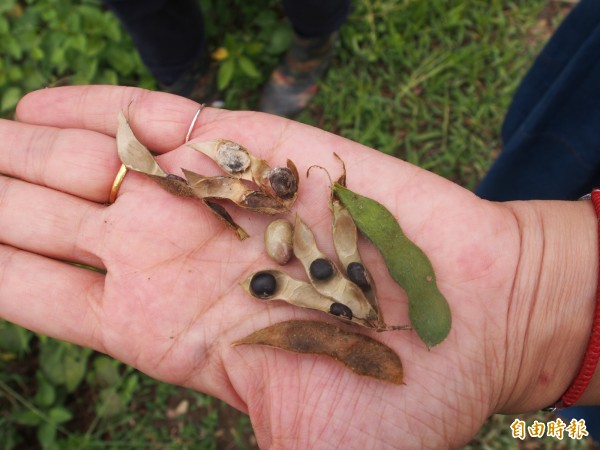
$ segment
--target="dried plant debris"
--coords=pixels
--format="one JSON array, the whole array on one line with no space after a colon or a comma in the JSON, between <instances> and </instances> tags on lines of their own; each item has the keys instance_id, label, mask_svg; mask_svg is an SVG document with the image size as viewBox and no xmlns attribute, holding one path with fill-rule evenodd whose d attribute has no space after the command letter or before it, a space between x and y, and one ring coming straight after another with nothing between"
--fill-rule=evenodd
<instances>
[{"instance_id":1,"label":"dried plant debris","mask_svg":"<svg viewBox=\"0 0 600 450\"><path fill-rule=\"evenodd\" d=\"M209 209L225 226L233 231L237 235L240 240L244 240L249 237L248 233L234 221L230 214L226 211L224 207L216 202L205 199L204 198L203 202Z\"/></svg>"},{"instance_id":2,"label":"dried plant debris","mask_svg":"<svg viewBox=\"0 0 600 450\"><path fill-rule=\"evenodd\" d=\"M212 213L237 234L241 240L249 236L239 225L235 223L224 207L211 200L218 199L226 199L245 209L266 214L276 214L289 211L297 196L299 174L294 164L288 160L287 167L272 168L264 161L253 157L248 150L233 142L225 140L209 141L204 143L190 144L191 147L203 152L215 160L229 176L208 177L182 169L186 178L167 173L159 166L151 152L136 138L124 114L120 111L117 138L118 153L122 162L128 169L148 175L167 191L180 197L196 197L209 207ZM242 180L253 181L259 189L249 188Z\"/></svg>"},{"instance_id":3,"label":"dried plant debris","mask_svg":"<svg viewBox=\"0 0 600 450\"><path fill-rule=\"evenodd\" d=\"M403 369L400 359L393 350L381 343L365 335L345 331L334 325L322 322L294 320L275 324L260 330L232 344L232 346L254 344L263 345L295 352L322 355L328 356L340 362L357 374L369 377L399 385L403 384Z\"/></svg>"},{"instance_id":4,"label":"dried plant debris","mask_svg":"<svg viewBox=\"0 0 600 450\"><path fill-rule=\"evenodd\" d=\"M271 214L278 214L286 211L286 208L276 199L267 195L263 192L250 189L240 180L232 177L222 176L207 177L182 168L182 170L194 195L201 199L226 199L231 201L243 208L260 213Z\"/></svg>"},{"instance_id":5,"label":"dried plant debris","mask_svg":"<svg viewBox=\"0 0 600 450\"><path fill-rule=\"evenodd\" d=\"M189 143L189 147L204 154L209 157L214 161L227 173L233 176L250 181L257 181L253 176L251 165L255 171L260 170L256 167L261 164L261 160L254 158L248 150L239 144L229 140L219 139L208 141Z\"/></svg>"},{"instance_id":6,"label":"dried plant debris","mask_svg":"<svg viewBox=\"0 0 600 450\"><path fill-rule=\"evenodd\" d=\"M118 154L121 161L128 169L148 175L167 191L175 195L186 197L193 197L194 195L192 191L187 184L186 180L176 175L169 174L160 167L151 153L135 136L124 114L120 112L118 118L119 124L116 137L117 143Z\"/></svg>"},{"instance_id":7,"label":"dried plant debris","mask_svg":"<svg viewBox=\"0 0 600 450\"><path fill-rule=\"evenodd\" d=\"M266 227L264 236L265 248L268 256L280 265L285 265L293 255L292 241L293 235L293 226L287 219L277 219L273 221Z\"/></svg>"},{"instance_id":8,"label":"dried plant debris","mask_svg":"<svg viewBox=\"0 0 600 450\"><path fill-rule=\"evenodd\" d=\"M287 160L287 167L280 167L272 168L263 160L255 157L244 147L230 140L218 139L214 140L188 144L188 146L206 155L212 159L230 176L256 183L261 191L281 202L286 211L290 209L297 198L299 178L297 169L291 160Z\"/></svg>"},{"instance_id":9,"label":"dried plant debris","mask_svg":"<svg viewBox=\"0 0 600 450\"><path fill-rule=\"evenodd\" d=\"M333 195L348 211L359 230L373 243L380 252L393 279L406 291L409 302L409 315L412 326L426 345L430 348L442 342L450 332L451 324L451 312L447 301L437 286L434 270L428 258L420 248L407 238L393 215L381 204L367 197L356 194L339 183L333 185Z\"/></svg>"}]
</instances>

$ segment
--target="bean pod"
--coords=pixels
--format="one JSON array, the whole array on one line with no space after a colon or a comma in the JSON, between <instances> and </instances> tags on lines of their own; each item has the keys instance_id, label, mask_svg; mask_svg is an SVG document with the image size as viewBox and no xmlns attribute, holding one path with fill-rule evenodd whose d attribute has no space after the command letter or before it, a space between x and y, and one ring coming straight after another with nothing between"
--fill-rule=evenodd
<instances>
[{"instance_id":1,"label":"bean pod","mask_svg":"<svg viewBox=\"0 0 600 450\"><path fill-rule=\"evenodd\" d=\"M430 348L442 342L448 336L451 326L451 312L447 301L437 287L435 274L429 259L421 249L407 238L395 218L383 205L369 198L355 193L338 183L334 183L333 194L349 212L358 228L379 250L393 279L406 291L409 302L409 315L412 325L423 342Z\"/></svg>"}]
</instances>

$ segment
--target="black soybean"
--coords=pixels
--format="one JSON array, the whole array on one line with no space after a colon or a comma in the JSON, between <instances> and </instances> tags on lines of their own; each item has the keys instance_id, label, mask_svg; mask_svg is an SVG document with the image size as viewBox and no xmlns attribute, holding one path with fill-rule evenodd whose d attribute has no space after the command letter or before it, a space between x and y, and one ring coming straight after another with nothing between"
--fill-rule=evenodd
<instances>
[{"instance_id":1,"label":"black soybean","mask_svg":"<svg viewBox=\"0 0 600 450\"><path fill-rule=\"evenodd\" d=\"M268 298L272 296L275 292L276 288L276 280L274 276L270 273L266 272L260 272L254 275L250 283L250 288L253 294L260 298Z\"/></svg>"},{"instance_id":2,"label":"black soybean","mask_svg":"<svg viewBox=\"0 0 600 450\"><path fill-rule=\"evenodd\" d=\"M329 260L322 258L318 258L312 262L309 268L309 271L312 277L319 280L326 280L332 277L334 273L334 269L332 264Z\"/></svg>"},{"instance_id":3,"label":"black soybean","mask_svg":"<svg viewBox=\"0 0 600 450\"><path fill-rule=\"evenodd\" d=\"M347 306L341 303L332 303L330 307L330 313L336 316L339 316L344 317L350 320L352 320L353 315L351 309Z\"/></svg>"},{"instance_id":4,"label":"black soybean","mask_svg":"<svg viewBox=\"0 0 600 450\"><path fill-rule=\"evenodd\" d=\"M367 277L366 271L364 267L361 263L357 262L353 262L348 265L347 270L347 274L349 279L357 285L364 291L368 291L371 287Z\"/></svg>"}]
</instances>

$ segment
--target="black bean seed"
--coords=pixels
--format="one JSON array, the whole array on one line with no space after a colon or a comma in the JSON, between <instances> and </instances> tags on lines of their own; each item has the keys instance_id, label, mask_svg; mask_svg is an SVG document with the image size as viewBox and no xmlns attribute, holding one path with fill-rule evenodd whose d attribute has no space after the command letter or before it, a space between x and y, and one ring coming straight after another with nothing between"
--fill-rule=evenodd
<instances>
[{"instance_id":1,"label":"black bean seed","mask_svg":"<svg viewBox=\"0 0 600 450\"><path fill-rule=\"evenodd\" d=\"M319 280L326 280L332 277L334 273L334 269L333 265L329 260L322 258L318 258L312 262L309 268L309 271L312 277Z\"/></svg>"},{"instance_id":2,"label":"black bean seed","mask_svg":"<svg viewBox=\"0 0 600 450\"><path fill-rule=\"evenodd\" d=\"M268 298L272 296L275 292L276 288L276 280L274 276L270 273L266 272L259 272L254 275L251 280L250 285L251 290L254 295L260 298Z\"/></svg>"},{"instance_id":3,"label":"black bean seed","mask_svg":"<svg viewBox=\"0 0 600 450\"><path fill-rule=\"evenodd\" d=\"M339 316L344 317L350 320L352 319L353 315L351 309L347 306L341 303L332 303L330 307L330 313L336 316Z\"/></svg>"},{"instance_id":4,"label":"black bean seed","mask_svg":"<svg viewBox=\"0 0 600 450\"><path fill-rule=\"evenodd\" d=\"M282 199L288 199L293 197L297 191L298 188L296 178L290 169L282 167L274 168L269 175L269 181L273 190L277 196Z\"/></svg>"},{"instance_id":5,"label":"black bean seed","mask_svg":"<svg viewBox=\"0 0 600 450\"><path fill-rule=\"evenodd\" d=\"M357 262L351 262L348 266L346 271L349 279L361 288L361 290L366 291L371 288L370 284L367 278L367 274L365 268L361 263Z\"/></svg>"}]
</instances>

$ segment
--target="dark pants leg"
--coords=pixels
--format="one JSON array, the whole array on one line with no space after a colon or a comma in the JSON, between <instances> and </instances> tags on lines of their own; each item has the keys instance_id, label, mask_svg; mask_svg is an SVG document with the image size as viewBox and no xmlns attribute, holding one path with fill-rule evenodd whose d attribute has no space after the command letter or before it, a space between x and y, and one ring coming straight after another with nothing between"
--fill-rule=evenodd
<instances>
[{"instance_id":1,"label":"dark pants leg","mask_svg":"<svg viewBox=\"0 0 600 450\"><path fill-rule=\"evenodd\" d=\"M519 88L506 117L502 131L504 149L476 191L481 197L497 201L539 199L576 199L600 185L600 0L582 0L566 18L537 59ZM571 407L559 413L567 425L571 419L584 419L589 433L596 441L600 440L600 407Z\"/></svg>"},{"instance_id":2,"label":"dark pants leg","mask_svg":"<svg viewBox=\"0 0 600 450\"><path fill-rule=\"evenodd\" d=\"M483 198L500 201L523 199L576 199L600 184L600 0L583 0L573 10L561 25L537 59L519 88L506 117L502 132L504 149L476 191Z\"/></svg>"},{"instance_id":3,"label":"dark pants leg","mask_svg":"<svg viewBox=\"0 0 600 450\"><path fill-rule=\"evenodd\" d=\"M144 63L158 80L165 85L171 85L186 71L205 56L204 20L197 1L193 0L103 0L104 4L114 12L130 35Z\"/></svg>"},{"instance_id":4,"label":"dark pants leg","mask_svg":"<svg viewBox=\"0 0 600 450\"><path fill-rule=\"evenodd\" d=\"M206 58L205 51L204 20L197 0L103 0L104 4L114 12L130 35L144 63L158 80L164 85L172 85L189 69ZM350 0L283 0L283 6L295 31L304 37L319 37L334 32L344 23L350 10Z\"/></svg>"},{"instance_id":5,"label":"dark pants leg","mask_svg":"<svg viewBox=\"0 0 600 450\"><path fill-rule=\"evenodd\" d=\"M282 0L283 8L292 25L295 32L305 38L321 37L332 33L338 30L346 20L351 8L351 4L350 0Z\"/></svg>"}]
</instances>

